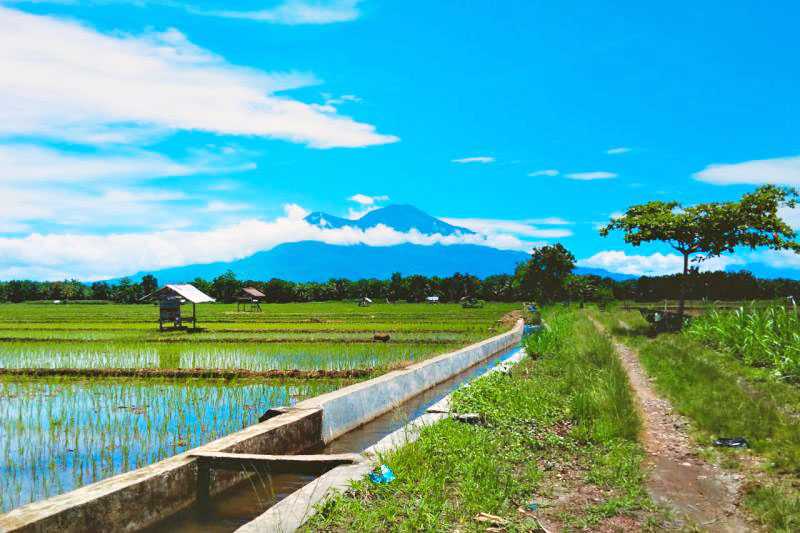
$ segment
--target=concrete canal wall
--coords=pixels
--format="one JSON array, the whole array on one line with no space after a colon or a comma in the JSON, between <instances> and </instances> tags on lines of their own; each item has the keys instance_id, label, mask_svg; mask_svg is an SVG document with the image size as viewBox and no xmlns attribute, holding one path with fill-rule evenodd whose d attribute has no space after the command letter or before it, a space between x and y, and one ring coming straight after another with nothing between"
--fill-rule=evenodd
<instances>
[{"instance_id":1,"label":"concrete canal wall","mask_svg":"<svg viewBox=\"0 0 800 533\"><path fill-rule=\"evenodd\" d=\"M521 320L512 330L454 352L442 355L352 386L306 400L270 419L197 448L145 467L100 481L58 496L23 506L0 516L0 532L51 532L66 533L90 531L119 532L134 531L150 526L192 505L195 501L197 480L197 464L191 453L217 451L237 453L270 454L294 454L320 446L386 412L430 388L519 342L522 334ZM242 475L229 472L213 472L210 491L217 494L243 480Z\"/></svg>"}]
</instances>

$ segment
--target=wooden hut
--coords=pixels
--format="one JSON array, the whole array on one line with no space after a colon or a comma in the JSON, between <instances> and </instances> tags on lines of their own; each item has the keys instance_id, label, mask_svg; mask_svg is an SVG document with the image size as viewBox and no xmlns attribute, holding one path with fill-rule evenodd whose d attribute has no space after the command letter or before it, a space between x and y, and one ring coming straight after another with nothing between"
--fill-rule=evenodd
<instances>
[{"instance_id":1,"label":"wooden hut","mask_svg":"<svg viewBox=\"0 0 800 533\"><path fill-rule=\"evenodd\" d=\"M244 287L237 296L237 311L254 311L261 312L260 301L266 296L262 292L253 287Z\"/></svg>"},{"instance_id":2,"label":"wooden hut","mask_svg":"<svg viewBox=\"0 0 800 533\"><path fill-rule=\"evenodd\" d=\"M373 302L369 297L365 296L364 296L359 300L358 305L361 307L366 307L370 306Z\"/></svg>"},{"instance_id":3,"label":"wooden hut","mask_svg":"<svg viewBox=\"0 0 800 533\"><path fill-rule=\"evenodd\" d=\"M215 302L215 299L207 295L190 284L169 284L142 298L144 300L155 299L159 306L159 330L163 331L166 324L173 324L167 329L186 329L185 323L192 323L192 329L197 329L196 303ZM192 303L192 315L184 317L181 312L181 305L186 302Z\"/></svg>"}]
</instances>

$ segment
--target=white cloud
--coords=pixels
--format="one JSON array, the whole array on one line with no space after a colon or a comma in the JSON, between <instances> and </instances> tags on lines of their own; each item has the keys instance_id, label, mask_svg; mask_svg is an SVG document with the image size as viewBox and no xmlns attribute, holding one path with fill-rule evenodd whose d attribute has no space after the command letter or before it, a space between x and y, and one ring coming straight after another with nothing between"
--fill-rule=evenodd
<instances>
[{"instance_id":1,"label":"white cloud","mask_svg":"<svg viewBox=\"0 0 800 533\"><path fill-rule=\"evenodd\" d=\"M103 34L81 24L52 17L27 14L17 10L0 7L0 129L0 136L31 136L90 143L131 141L180 130L266 137L307 144L316 148L356 147L397 142L397 137L376 132L374 126L332 113L321 112L313 106L276 93L319 83L312 75L299 73L269 73L228 63L223 58L195 45L176 29L139 35Z\"/></svg>"},{"instance_id":2,"label":"white cloud","mask_svg":"<svg viewBox=\"0 0 800 533\"><path fill-rule=\"evenodd\" d=\"M543 176L554 177L559 175L559 171L555 169L546 169L542 170L535 171L528 173L528 176L533 177Z\"/></svg>"},{"instance_id":3,"label":"white cloud","mask_svg":"<svg viewBox=\"0 0 800 533\"><path fill-rule=\"evenodd\" d=\"M151 227L153 222L163 219L166 210L175 217L174 202L188 199L182 192L112 188L99 191L86 192L81 189L72 187L25 187L16 185L9 187L0 186L0 233L16 233L20 228L35 222L44 222L57 226L80 226L103 228L124 226Z\"/></svg>"},{"instance_id":4,"label":"white cloud","mask_svg":"<svg viewBox=\"0 0 800 533\"><path fill-rule=\"evenodd\" d=\"M71 277L88 280L120 276L144 270L151 270L182 265L239 259L284 243L311 240L340 245L366 244L372 246L388 246L406 243L425 245L476 244L504 249L527 250L542 243L524 241L512 235L503 234L485 235L424 235L415 230L403 233L381 225L366 229L347 227L332 229L321 228L302 220L309 212L296 204L285 207L286 215L271 221L252 219L206 231L179 231L173 230L144 233L121 233L106 235L56 234L33 234L23 237L0 237L0 280L22 276L40 279L60 279Z\"/></svg>"},{"instance_id":5,"label":"white cloud","mask_svg":"<svg viewBox=\"0 0 800 533\"><path fill-rule=\"evenodd\" d=\"M531 224L550 225L570 225L574 223L568 220L558 217L546 217L544 218L531 219L527 219L524 221Z\"/></svg>"},{"instance_id":6,"label":"white cloud","mask_svg":"<svg viewBox=\"0 0 800 533\"><path fill-rule=\"evenodd\" d=\"M207 11L191 7L190 11L199 14L228 18L245 19L255 21L291 25L309 24L314 25L327 24L352 21L361 16L358 7L360 0L287 0L274 7L260 10L242 11Z\"/></svg>"},{"instance_id":7,"label":"white cloud","mask_svg":"<svg viewBox=\"0 0 800 533\"><path fill-rule=\"evenodd\" d=\"M350 197L349 200L354 202L365 206L369 206L373 205L378 202L385 201L389 200L389 196L386 195L370 196L359 193Z\"/></svg>"},{"instance_id":8,"label":"white cloud","mask_svg":"<svg viewBox=\"0 0 800 533\"><path fill-rule=\"evenodd\" d=\"M203 210L203 211L211 213L218 213L237 212L247 210L253 208L249 204L236 202L230 202L215 200L209 202Z\"/></svg>"},{"instance_id":9,"label":"white cloud","mask_svg":"<svg viewBox=\"0 0 800 533\"><path fill-rule=\"evenodd\" d=\"M694 174L694 179L718 185L751 184L770 184L796 186L800 185L800 156L758 160L754 160L731 164L711 164L701 171Z\"/></svg>"},{"instance_id":10,"label":"white cloud","mask_svg":"<svg viewBox=\"0 0 800 533\"><path fill-rule=\"evenodd\" d=\"M775 268L800 269L800 255L788 250L762 250L760 251L751 253L748 257L751 261L763 263Z\"/></svg>"},{"instance_id":11,"label":"white cloud","mask_svg":"<svg viewBox=\"0 0 800 533\"><path fill-rule=\"evenodd\" d=\"M172 176L182 176L200 173L219 172L235 172L254 169L255 165L251 163L235 164L224 163L222 158L214 154L198 153L189 162L177 162L156 153L135 149L106 150L101 152L69 151L57 150L29 144L0 144L0 166L3 170L0 176L0 183L16 182L28 184L36 182L42 183L71 182L104 182Z\"/></svg>"},{"instance_id":12,"label":"white cloud","mask_svg":"<svg viewBox=\"0 0 800 533\"><path fill-rule=\"evenodd\" d=\"M467 164L474 163L487 164L495 162L495 158L488 156L476 156L472 157L468 157L457 159L450 160L451 162L461 164Z\"/></svg>"},{"instance_id":13,"label":"white cloud","mask_svg":"<svg viewBox=\"0 0 800 533\"><path fill-rule=\"evenodd\" d=\"M606 154L611 155L619 155L631 152L632 149L628 147L616 147L606 150Z\"/></svg>"},{"instance_id":14,"label":"white cloud","mask_svg":"<svg viewBox=\"0 0 800 533\"><path fill-rule=\"evenodd\" d=\"M572 173L566 174L566 177L573 180L579 180L583 181L596 180L612 179L617 177L618 175L615 173L604 171L593 171L589 172Z\"/></svg>"},{"instance_id":15,"label":"white cloud","mask_svg":"<svg viewBox=\"0 0 800 533\"><path fill-rule=\"evenodd\" d=\"M236 190L239 186L239 184L233 181L229 180L223 180L218 182L210 184L206 188L207 190L217 192L224 192Z\"/></svg>"},{"instance_id":16,"label":"white cloud","mask_svg":"<svg viewBox=\"0 0 800 533\"><path fill-rule=\"evenodd\" d=\"M577 261L578 266L584 267L605 269L611 272L640 276L654 276L681 273L683 266L683 257L677 254L663 254L658 252L648 255L628 255L625 251L614 250L600 251L588 258ZM724 270L727 266L745 264L744 259L734 256L722 256L709 259L698 264L692 264L700 267L700 271L709 271Z\"/></svg>"},{"instance_id":17,"label":"white cloud","mask_svg":"<svg viewBox=\"0 0 800 533\"><path fill-rule=\"evenodd\" d=\"M352 196L347 200L360 204L361 208L357 209L352 208L348 208L347 218L351 220L358 220L366 214L379 208L377 203L389 200L389 196L386 195L370 196L358 193Z\"/></svg>"},{"instance_id":18,"label":"white cloud","mask_svg":"<svg viewBox=\"0 0 800 533\"><path fill-rule=\"evenodd\" d=\"M557 238L568 237L573 234L571 230L564 228L539 228L527 221L521 220L488 219L474 218L455 218L445 217L441 219L450 224L466 228L484 235L489 235L510 234L523 237L548 238Z\"/></svg>"},{"instance_id":19,"label":"white cloud","mask_svg":"<svg viewBox=\"0 0 800 533\"><path fill-rule=\"evenodd\" d=\"M784 206L778 209L778 215L791 227L796 230L800 229L800 207L793 208L789 208Z\"/></svg>"}]
</instances>

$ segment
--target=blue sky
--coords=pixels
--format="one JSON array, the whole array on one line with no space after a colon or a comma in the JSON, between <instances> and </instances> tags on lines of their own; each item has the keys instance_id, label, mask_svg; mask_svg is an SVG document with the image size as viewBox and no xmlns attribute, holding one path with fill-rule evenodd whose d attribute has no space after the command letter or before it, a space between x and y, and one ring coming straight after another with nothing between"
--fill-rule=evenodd
<instances>
[{"instance_id":1,"label":"blue sky","mask_svg":"<svg viewBox=\"0 0 800 533\"><path fill-rule=\"evenodd\" d=\"M98 278L194 262L233 259L301 236L342 243L390 244L414 238L400 235L314 235L299 222L305 209L346 216L389 203L406 203L478 230L488 245L522 249L559 240L587 265L636 274L673 272L680 265L664 246L630 248L617 236L601 239L595 227L631 204L654 199L674 199L685 203L733 199L761 183L800 184L800 152L796 26L800 13L797 2L572 2L471 2L252 0L232 3L130 0L0 1L0 218L0 278ZM707 268L778 268L797 278L800 260L784 253L747 252L708 263ZM784 213L799 226L800 213Z\"/></svg>"}]
</instances>

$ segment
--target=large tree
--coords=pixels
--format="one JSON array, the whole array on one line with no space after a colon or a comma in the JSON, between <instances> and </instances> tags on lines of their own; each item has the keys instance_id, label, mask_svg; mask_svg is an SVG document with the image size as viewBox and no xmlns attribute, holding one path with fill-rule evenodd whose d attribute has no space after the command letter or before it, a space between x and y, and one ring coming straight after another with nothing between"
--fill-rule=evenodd
<instances>
[{"instance_id":1,"label":"large tree","mask_svg":"<svg viewBox=\"0 0 800 533\"><path fill-rule=\"evenodd\" d=\"M626 242L635 246L654 241L665 242L682 255L683 261L682 278L679 293L679 315L683 315L685 304L686 284L690 270L689 261L698 262L732 252L739 246L751 248L765 247L776 250L790 250L800 253L800 244L794 241L796 233L779 215L780 207L796 207L798 194L795 189L765 185L750 193L744 194L739 201L703 203L691 206L683 206L677 202L654 201L630 207L623 216L614 219L600 230L601 236L606 236L613 230L622 230Z\"/></svg>"},{"instance_id":2,"label":"large tree","mask_svg":"<svg viewBox=\"0 0 800 533\"><path fill-rule=\"evenodd\" d=\"M515 274L515 281L523 297L534 298L542 303L546 303L558 300L565 296L565 283L575 266L575 256L558 242L554 245L547 245L534 249L528 262L519 265Z\"/></svg>"},{"instance_id":3,"label":"large tree","mask_svg":"<svg viewBox=\"0 0 800 533\"><path fill-rule=\"evenodd\" d=\"M158 289L158 282L156 278L151 274L147 274L142 277L140 284L141 284L143 295L148 295L154 292Z\"/></svg>"}]
</instances>

